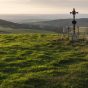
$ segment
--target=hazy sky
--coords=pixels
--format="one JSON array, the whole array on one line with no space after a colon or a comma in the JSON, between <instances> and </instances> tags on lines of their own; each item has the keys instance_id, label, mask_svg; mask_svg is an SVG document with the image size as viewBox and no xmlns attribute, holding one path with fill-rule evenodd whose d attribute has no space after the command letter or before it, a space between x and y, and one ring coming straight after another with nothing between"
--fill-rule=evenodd
<instances>
[{"instance_id":1,"label":"hazy sky","mask_svg":"<svg viewBox=\"0 0 88 88\"><path fill-rule=\"evenodd\" d=\"M58 14L58 13L62 14L69 13L69 11L71 11L74 6L80 13L84 13L88 14L88 0L0 0L0 14Z\"/></svg>"}]
</instances>

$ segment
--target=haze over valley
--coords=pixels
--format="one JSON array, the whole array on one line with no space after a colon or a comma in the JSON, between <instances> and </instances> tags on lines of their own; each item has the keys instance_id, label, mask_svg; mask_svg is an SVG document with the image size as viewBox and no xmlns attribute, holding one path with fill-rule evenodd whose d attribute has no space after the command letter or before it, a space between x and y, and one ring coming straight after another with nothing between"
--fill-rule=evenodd
<instances>
[{"instance_id":1,"label":"haze over valley","mask_svg":"<svg viewBox=\"0 0 88 88\"><path fill-rule=\"evenodd\" d=\"M0 15L0 19L1 19L14 22L21 23L27 23L30 22L28 23L33 22L46 21L54 20L59 19L72 19L72 17L73 16L69 15L70 12L67 13L69 14L4 14ZM77 18L88 18L88 14L79 14L78 13Z\"/></svg>"}]
</instances>

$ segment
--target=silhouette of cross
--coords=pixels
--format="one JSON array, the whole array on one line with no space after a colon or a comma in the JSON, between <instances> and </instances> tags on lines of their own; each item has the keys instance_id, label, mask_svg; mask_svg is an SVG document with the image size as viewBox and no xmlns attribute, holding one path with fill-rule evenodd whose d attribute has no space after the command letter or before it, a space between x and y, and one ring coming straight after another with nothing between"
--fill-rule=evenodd
<instances>
[{"instance_id":1,"label":"silhouette of cross","mask_svg":"<svg viewBox=\"0 0 88 88\"><path fill-rule=\"evenodd\" d=\"M77 13L74 7L72 12L69 13L73 15L73 22L72 20L73 28L73 34L75 37L75 31L76 27L75 29L77 21L75 19L76 14L78 14L78 11Z\"/></svg>"},{"instance_id":2,"label":"silhouette of cross","mask_svg":"<svg viewBox=\"0 0 88 88\"><path fill-rule=\"evenodd\" d=\"M73 19L75 20L75 15L79 13L77 12L76 11L74 7L72 12L69 13L73 15Z\"/></svg>"}]
</instances>

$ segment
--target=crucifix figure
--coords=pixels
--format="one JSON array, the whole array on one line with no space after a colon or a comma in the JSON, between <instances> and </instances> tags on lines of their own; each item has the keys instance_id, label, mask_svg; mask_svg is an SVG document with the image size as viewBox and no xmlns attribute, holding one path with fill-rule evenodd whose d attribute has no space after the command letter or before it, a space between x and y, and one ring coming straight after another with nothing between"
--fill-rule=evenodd
<instances>
[{"instance_id":1,"label":"crucifix figure","mask_svg":"<svg viewBox=\"0 0 88 88\"><path fill-rule=\"evenodd\" d=\"M74 42L77 38L76 37L75 29L76 31L76 24L77 22L75 18L76 14L78 14L78 11L77 13L74 7L72 12L69 13L73 15L73 22L72 20L73 28L73 35L72 39Z\"/></svg>"}]
</instances>

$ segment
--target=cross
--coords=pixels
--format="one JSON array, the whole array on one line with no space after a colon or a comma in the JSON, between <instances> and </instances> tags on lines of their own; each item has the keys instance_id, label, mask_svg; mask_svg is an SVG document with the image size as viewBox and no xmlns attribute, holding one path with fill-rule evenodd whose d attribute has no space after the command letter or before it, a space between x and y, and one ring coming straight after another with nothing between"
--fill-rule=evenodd
<instances>
[{"instance_id":1,"label":"cross","mask_svg":"<svg viewBox=\"0 0 88 88\"><path fill-rule=\"evenodd\" d=\"M74 7L72 12L69 13L73 15L73 22L72 20L73 27L73 37L75 37L76 33L75 35L76 24L77 22L75 18L76 14L78 14L78 11L77 13Z\"/></svg>"},{"instance_id":2,"label":"cross","mask_svg":"<svg viewBox=\"0 0 88 88\"><path fill-rule=\"evenodd\" d=\"M74 7L72 12L69 13L73 15L73 20L75 20L75 15L79 13L77 12L76 11Z\"/></svg>"}]
</instances>

